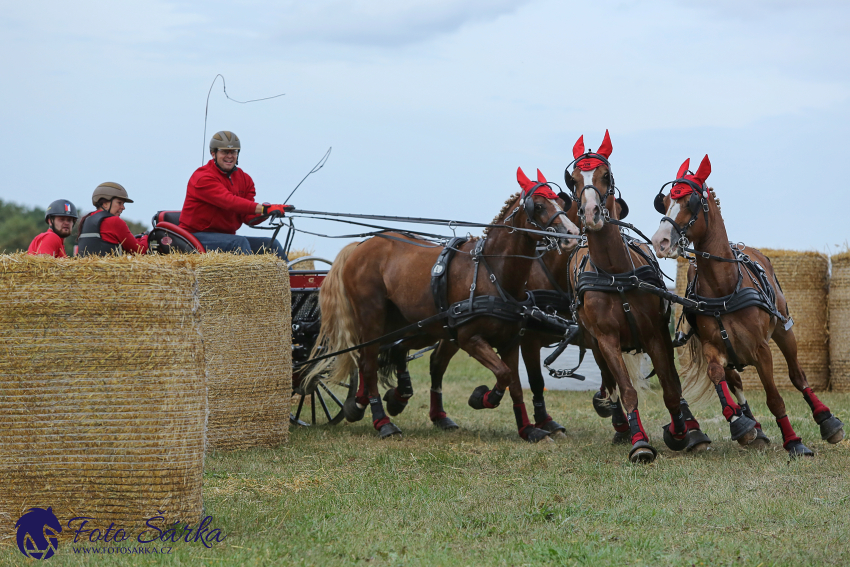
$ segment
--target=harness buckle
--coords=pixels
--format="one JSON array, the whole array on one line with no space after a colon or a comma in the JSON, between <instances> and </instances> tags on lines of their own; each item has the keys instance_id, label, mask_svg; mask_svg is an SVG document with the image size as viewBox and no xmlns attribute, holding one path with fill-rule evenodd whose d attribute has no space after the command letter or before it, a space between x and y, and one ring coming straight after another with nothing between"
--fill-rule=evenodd
<instances>
[{"instance_id":1,"label":"harness buckle","mask_svg":"<svg viewBox=\"0 0 850 567\"><path fill-rule=\"evenodd\" d=\"M630 304L628 303L624 303L623 306L625 312L630 312Z\"/></svg>"},{"instance_id":2,"label":"harness buckle","mask_svg":"<svg viewBox=\"0 0 850 567\"><path fill-rule=\"evenodd\" d=\"M710 212L709 211L709 206L708 202L704 199L702 199L703 201L703 211L706 213Z\"/></svg>"},{"instance_id":3,"label":"harness buckle","mask_svg":"<svg viewBox=\"0 0 850 567\"><path fill-rule=\"evenodd\" d=\"M723 340L728 340L728 334L726 330L724 329L720 331L720 335Z\"/></svg>"},{"instance_id":4,"label":"harness buckle","mask_svg":"<svg viewBox=\"0 0 850 567\"><path fill-rule=\"evenodd\" d=\"M474 283L472 283L470 289L471 292L474 292L476 288L476 284Z\"/></svg>"},{"instance_id":5,"label":"harness buckle","mask_svg":"<svg viewBox=\"0 0 850 567\"><path fill-rule=\"evenodd\" d=\"M496 281L496 276L494 274L490 274L489 277L490 281L493 283L497 282Z\"/></svg>"},{"instance_id":6,"label":"harness buckle","mask_svg":"<svg viewBox=\"0 0 850 567\"><path fill-rule=\"evenodd\" d=\"M524 327L522 328L521 328L519 332L519 336L521 337L525 335L526 328Z\"/></svg>"}]
</instances>

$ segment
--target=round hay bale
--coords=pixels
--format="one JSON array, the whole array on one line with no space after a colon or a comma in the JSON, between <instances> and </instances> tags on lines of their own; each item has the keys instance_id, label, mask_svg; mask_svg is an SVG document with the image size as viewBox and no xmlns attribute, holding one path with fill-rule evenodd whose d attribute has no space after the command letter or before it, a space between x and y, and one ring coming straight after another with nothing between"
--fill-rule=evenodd
<instances>
[{"instance_id":1,"label":"round hay bale","mask_svg":"<svg viewBox=\"0 0 850 567\"><path fill-rule=\"evenodd\" d=\"M258 446L274 447L288 442L292 371L291 350L291 305L288 274L285 262L273 255L239 255L224 253L208 253L191 257L196 269L208 390L208 404L207 451L241 449Z\"/></svg>"},{"instance_id":2,"label":"round hay bale","mask_svg":"<svg viewBox=\"0 0 850 567\"><path fill-rule=\"evenodd\" d=\"M302 249L304 250L290 250L288 254L288 258L290 262L299 258L313 255L314 251L312 250ZM315 270L315 262L312 260L306 260L293 266L293 270Z\"/></svg>"},{"instance_id":3,"label":"round hay bale","mask_svg":"<svg viewBox=\"0 0 850 567\"><path fill-rule=\"evenodd\" d=\"M202 511L202 491L206 389L203 364L203 344L198 329L195 277L185 259L166 257L56 258L19 254L0 257L0 413L0 523L10 528L29 507L51 508L64 527L75 516L91 516L89 527L104 530L113 522L127 531L143 529L146 520L161 514L169 521L198 521ZM0 540L14 535L11 528L0 531Z\"/></svg>"},{"instance_id":4,"label":"round hay bale","mask_svg":"<svg viewBox=\"0 0 850 567\"><path fill-rule=\"evenodd\" d=\"M850 392L850 252L832 256L832 273L830 281L829 297L830 343L830 386L833 391Z\"/></svg>"},{"instance_id":5,"label":"round hay bale","mask_svg":"<svg viewBox=\"0 0 850 567\"><path fill-rule=\"evenodd\" d=\"M790 314L794 321L793 330L797 340L799 361L813 390L820 391L827 390L829 383L829 333L828 318L829 260L826 255L815 252L801 252L784 250L762 249L762 253L769 258L788 304ZM788 367L783 355L772 340L770 346L773 359L774 381L779 389L791 390L795 389L788 376ZM741 374L745 389L763 389L755 367L747 367Z\"/></svg>"}]
</instances>

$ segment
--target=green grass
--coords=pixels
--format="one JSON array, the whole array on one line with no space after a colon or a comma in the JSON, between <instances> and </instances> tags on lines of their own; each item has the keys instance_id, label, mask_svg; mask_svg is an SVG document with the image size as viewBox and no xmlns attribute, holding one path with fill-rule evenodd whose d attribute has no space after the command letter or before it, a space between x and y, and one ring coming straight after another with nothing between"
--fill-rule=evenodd
<instances>
[{"instance_id":1,"label":"green grass","mask_svg":"<svg viewBox=\"0 0 850 567\"><path fill-rule=\"evenodd\" d=\"M695 410L705 430L714 440L711 451L701 455L675 454L664 447L659 428L669 419L657 393L642 400L641 414L660 456L652 465L629 465L626 447L610 445L611 421L598 418L592 409L589 392L547 392L549 412L568 429L566 440L530 445L518 439L508 397L499 409L474 412L465 402L473 387L494 381L478 364L459 355L446 377L445 408L463 430L449 433L434 430L428 419L427 361L417 361L412 368L417 392L406 411L394 421L405 431L403 440L378 440L368 417L360 423L327 428L293 429L288 446L212 455L206 458L204 495L206 512L230 538L211 550L177 543L173 554L164 558L120 556L75 557L64 543L50 565L106 564L241 565L458 565L850 565L850 546L847 542L850 513L850 441L831 446L822 441L800 394L785 393L792 424L817 457L790 462L781 447L779 431L766 409L763 395L752 394L751 405L774 444L764 453L747 452L729 440L728 426L719 414L719 404ZM821 399L850 424L850 395L824 393ZM30 561L9 548L0 552L0 562L18 564Z\"/></svg>"}]
</instances>

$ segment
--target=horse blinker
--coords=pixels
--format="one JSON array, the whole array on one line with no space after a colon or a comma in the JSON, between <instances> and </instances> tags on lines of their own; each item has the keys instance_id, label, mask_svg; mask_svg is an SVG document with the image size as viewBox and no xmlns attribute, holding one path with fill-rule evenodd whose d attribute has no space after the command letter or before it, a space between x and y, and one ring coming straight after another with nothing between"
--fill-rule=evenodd
<instances>
[{"instance_id":1,"label":"horse blinker","mask_svg":"<svg viewBox=\"0 0 850 567\"><path fill-rule=\"evenodd\" d=\"M664 203L664 196L660 191L654 199L654 206L655 210L661 214L666 214L666 211Z\"/></svg>"},{"instance_id":2,"label":"horse blinker","mask_svg":"<svg viewBox=\"0 0 850 567\"><path fill-rule=\"evenodd\" d=\"M629 212L629 208L625 200L618 196L615 200L618 205L619 205L620 209L619 220L622 220L626 218Z\"/></svg>"},{"instance_id":3,"label":"horse blinker","mask_svg":"<svg viewBox=\"0 0 850 567\"><path fill-rule=\"evenodd\" d=\"M558 196L564 203L564 210L567 211L571 208L572 202L572 197L568 194L564 192L558 192Z\"/></svg>"}]
</instances>

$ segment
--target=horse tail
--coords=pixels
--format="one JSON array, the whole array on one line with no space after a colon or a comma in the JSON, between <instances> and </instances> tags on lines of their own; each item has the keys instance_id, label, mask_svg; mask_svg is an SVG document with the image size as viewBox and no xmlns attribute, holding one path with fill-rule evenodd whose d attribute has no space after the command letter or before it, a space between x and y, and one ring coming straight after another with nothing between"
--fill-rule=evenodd
<instances>
[{"instance_id":1,"label":"horse tail","mask_svg":"<svg viewBox=\"0 0 850 567\"><path fill-rule=\"evenodd\" d=\"M642 368L642 362L648 358L647 355L640 353L623 353L622 357L632 384L640 400L643 396L650 392L650 384L647 376L648 372L644 372Z\"/></svg>"},{"instance_id":2,"label":"horse tail","mask_svg":"<svg viewBox=\"0 0 850 567\"><path fill-rule=\"evenodd\" d=\"M359 243L355 242L344 247L337 256L320 288L319 301L322 322L316 342L310 354L311 358L327 353L335 352L358 344L360 339L353 309L344 287L343 272L348 259L355 250ZM311 367L304 380L309 384L322 374L328 373L327 380L332 383L341 383L349 378L351 374L358 366L358 355L356 350L348 353L320 361Z\"/></svg>"},{"instance_id":3,"label":"horse tail","mask_svg":"<svg viewBox=\"0 0 850 567\"><path fill-rule=\"evenodd\" d=\"M679 373L682 384L682 395L692 407L696 405L702 405L711 400L714 392L714 386L708 376L708 364L703 353L702 342L695 333L684 346L676 349L681 367Z\"/></svg>"}]
</instances>

